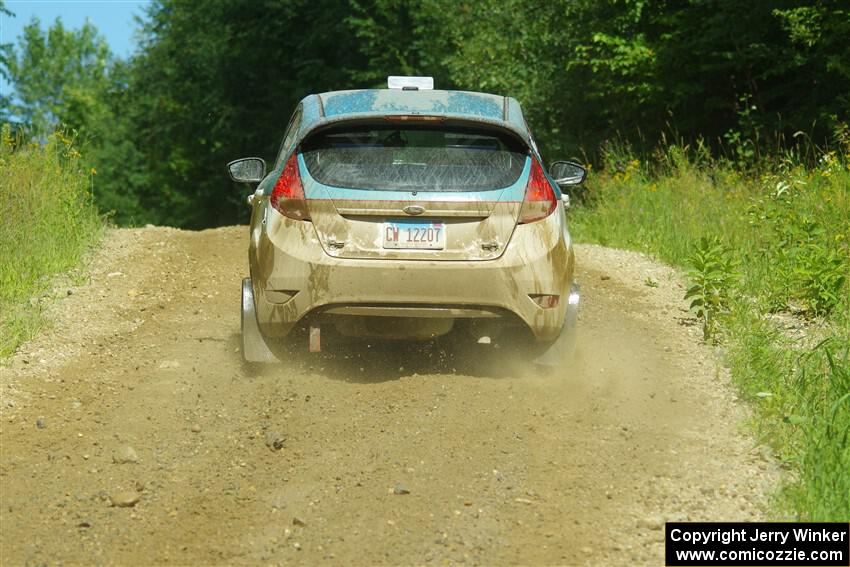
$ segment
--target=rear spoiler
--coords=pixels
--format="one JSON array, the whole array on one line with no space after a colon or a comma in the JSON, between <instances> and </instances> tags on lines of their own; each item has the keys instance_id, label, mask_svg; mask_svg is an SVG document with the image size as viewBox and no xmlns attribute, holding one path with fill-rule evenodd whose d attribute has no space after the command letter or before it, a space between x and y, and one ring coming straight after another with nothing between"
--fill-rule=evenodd
<instances>
[{"instance_id":1,"label":"rear spoiler","mask_svg":"<svg viewBox=\"0 0 850 567\"><path fill-rule=\"evenodd\" d=\"M441 122L447 124L488 127L507 133L522 141L527 147L532 145L527 131L516 126L512 122L462 114L445 114L413 115L408 112L390 113L367 112L365 113L354 113L341 116L325 117L315 121L299 132L297 143L299 144L306 138L316 132L344 124L369 124L384 123L388 121L409 121L413 122L412 118L419 116L421 122Z\"/></svg>"}]
</instances>

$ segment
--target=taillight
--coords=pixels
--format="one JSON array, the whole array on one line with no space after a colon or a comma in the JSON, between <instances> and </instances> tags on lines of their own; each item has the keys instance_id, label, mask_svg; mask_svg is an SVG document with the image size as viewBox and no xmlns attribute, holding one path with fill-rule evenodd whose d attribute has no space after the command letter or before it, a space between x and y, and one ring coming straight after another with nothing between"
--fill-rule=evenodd
<instances>
[{"instance_id":1,"label":"taillight","mask_svg":"<svg viewBox=\"0 0 850 567\"><path fill-rule=\"evenodd\" d=\"M299 172L297 152L294 152L285 165L281 174L273 189L270 199L271 206L285 216L297 220L310 220L305 196Z\"/></svg>"},{"instance_id":2,"label":"taillight","mask_svg":"<svg viewBox=\"0 0 850 567\"><path fill-rule=\"evenodd\" d=\"M532 156L531 169L522 207L519 223L524 224L534 222L548 217L557 208L557 199L551 185L546 177L540 164L536 157Z\"/></svg>"}]
</instances>

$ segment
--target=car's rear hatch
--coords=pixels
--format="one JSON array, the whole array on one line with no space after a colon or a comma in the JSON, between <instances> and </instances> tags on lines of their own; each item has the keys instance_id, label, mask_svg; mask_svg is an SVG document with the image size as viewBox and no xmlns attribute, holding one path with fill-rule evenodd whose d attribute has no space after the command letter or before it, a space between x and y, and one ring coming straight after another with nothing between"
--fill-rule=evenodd
<instances>
[{"instance_id":1,"label":"car's rear hatch","mask_svg":"<svg viewBox=\"0 0 850 567\"><path fill-rule=\"evenodd\" d=\"M487 260L499 257L507 246L519 217L531 163L526 145L508 133L476 125L387 121L382 123L341 125L313 134L301 144L299 156L299 167L310 214L323 247L328 254L341 258L435 260Z\"/></svg>"}]
</instances>

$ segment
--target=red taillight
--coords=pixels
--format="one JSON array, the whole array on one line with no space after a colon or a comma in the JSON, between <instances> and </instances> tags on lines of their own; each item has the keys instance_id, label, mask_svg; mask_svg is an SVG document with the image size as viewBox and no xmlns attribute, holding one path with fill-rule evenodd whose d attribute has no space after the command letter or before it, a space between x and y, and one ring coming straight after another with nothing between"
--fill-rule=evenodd
<instances>
[{"instance_id":1,"label":"red taillight","mask_svg":"<svg viewBox=\"0 0 850 567\"><path fill-rule=\"evenodd\" d=\"M519 223L524 224L534 222L548 217L557 207L557 199L551 185L545 175L541 166L536 158L532 156L531 170L522 207Z\"/></svg>"},{"instance_id":2,"label":"red taillight","mask_svg":"<svg viewBox=\"0 0 850 567\"><path fill-rule=\"evenodd\" d=\"M285 216L297 220L306 220L310 219L303 187L300 176L298 163L297 152L294 152L285 165L281 174L273 189L270 199L271 206Z\"/></svg>"}]
</instances>

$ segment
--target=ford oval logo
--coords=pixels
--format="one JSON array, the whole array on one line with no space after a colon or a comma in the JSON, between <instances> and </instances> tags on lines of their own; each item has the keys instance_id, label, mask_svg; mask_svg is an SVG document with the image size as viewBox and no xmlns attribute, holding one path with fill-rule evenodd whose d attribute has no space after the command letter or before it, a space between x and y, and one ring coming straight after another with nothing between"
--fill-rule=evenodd
<instances>
[{"instance_id":1,"label":"ford oval logo","mask_svg":"<svg viewBox=\"0 0 850 567\"><path fill-rule=\"evenodd\" d=\"M413 215L419 215L425 212L425 208L421 206L417 205L410 205L403 208L403 210L406 214Z\"/></svg>"}]
</instances>

